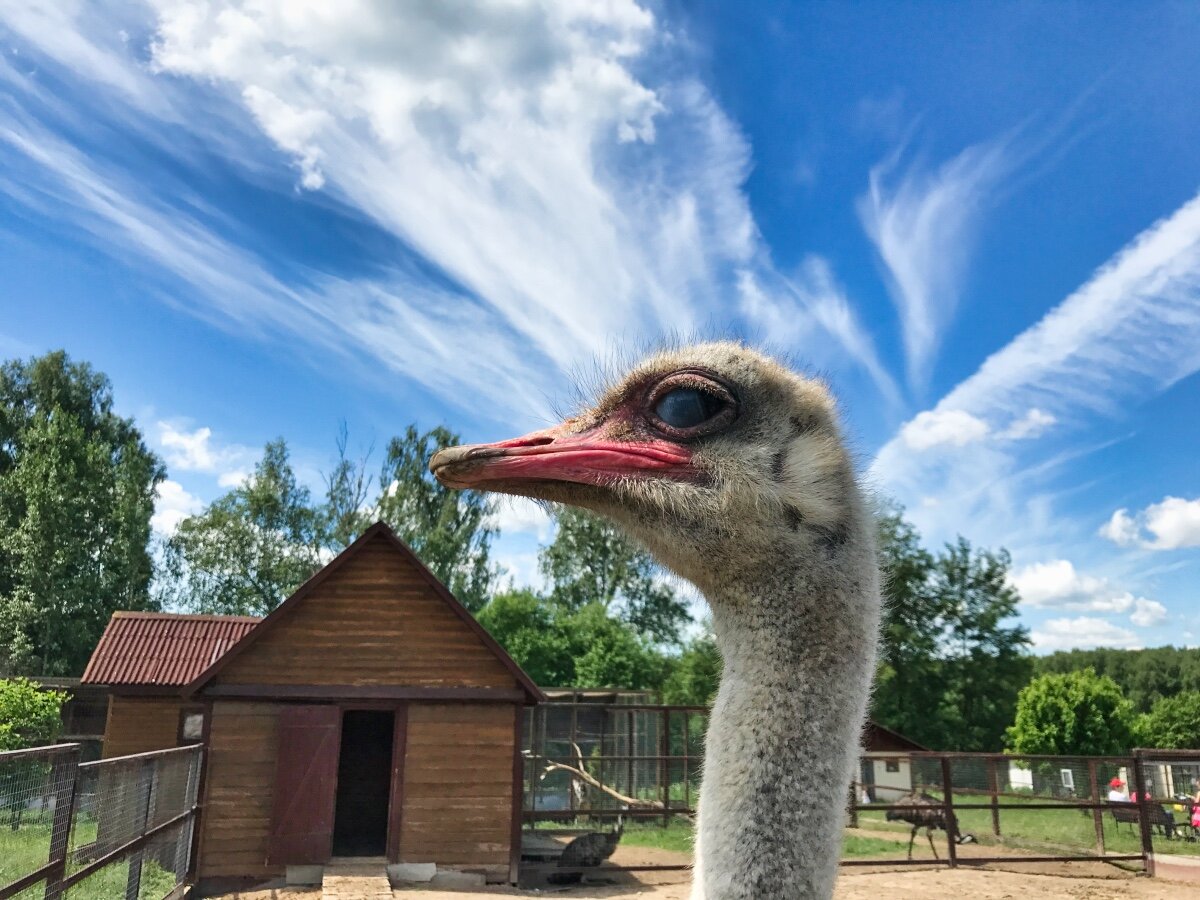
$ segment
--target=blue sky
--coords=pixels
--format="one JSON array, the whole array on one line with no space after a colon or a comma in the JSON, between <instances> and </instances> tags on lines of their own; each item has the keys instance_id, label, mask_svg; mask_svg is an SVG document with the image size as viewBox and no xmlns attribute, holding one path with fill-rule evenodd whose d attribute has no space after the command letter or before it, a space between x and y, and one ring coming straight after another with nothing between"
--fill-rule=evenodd
<instances>
[{"instance_id":1,"label":"blue sky","mask_svg":"<svg viewBox=\"0 0 1200 900\"><path fill-rule=\"evenodd\" d=\"M243 477L267 439L286 436L303 477L316 487L344 419L354 448L380 444L409 423L450 425L469 440L495 439L551 422L579 373L627 348L671 334L741 335L826 376L839 395L868 484L903 503L932 546L962 533L980 545L1008 547L1036 647L1200 645L1196 587L1200 556L1200 389L1200 13L1193 4L804 4L511 2L492 4L235 0L33 4L0 1L0 354L13 357L63 347L111 376L121 411L135 416L170 467L155 523L162 531ZM503 507L498 554L516 581L536 579L535 550L550 526L535 507Z\"/></svg>"}]
</instances>

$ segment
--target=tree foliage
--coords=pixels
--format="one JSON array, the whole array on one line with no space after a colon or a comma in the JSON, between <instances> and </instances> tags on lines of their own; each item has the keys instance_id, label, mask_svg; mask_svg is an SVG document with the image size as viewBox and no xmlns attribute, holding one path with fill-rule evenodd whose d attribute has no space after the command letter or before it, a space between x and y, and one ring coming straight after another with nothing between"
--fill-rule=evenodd
<instances>
[{"instance_id":1,"label":"tree foliage","mask_svg":"<svg viewBox=\"0 0 1200 900\"><path fill-rule=\"evenodd\" d=\"M1019 598L1007 580L1008 554L974 549L964 537L933 555L922 546L919 534L897 506L885 506L877 518L885 603L880 658L871 714L877 721L928 747L950 750L995 750L1000 747L1006 725L1012 721L1018 691L1028 681L1031 665L1027 652L1028 632L1013 622Z\"/></svg>"},{"instance_id":2,"label":"tree foliage","mask_svg":"<svg viewBox=\"0 0 1200 900\"><path fill-rule=\"evenodd\" d=\"M1060 673L1092 667L1098 674L1112 677L1139 713L1148 713L1158 700L1185 692L1200 692L1200 648L1187 649L1165 646L1151 649L1127 650L1108 648L1062 651L1039 657L1035 660L1035 674Z\"/></svg>"},{"instance_id":3,"label":"tree foliage","mask_svg":"<svg viewBox=\"0 0 1200 900\"><path fill-rule=\"evenodd\" d=\"M722 668L721 657L713 635L705 633L691 640L672 666L663 686L663 702L670 704L687 705L708 705L714 700L718 689Z\"/></svg>"},{"instance_id":4,"label":"tree foliage","mask_svg":"<svg viewBox=\"0 0 1200 900\"><path fill-rule=\"evenodd\" d=\"M1163 749L1200 749L1200 691L1186 691L1171 697L1165 697L1157 701L1148 713L1138 717L1136 729L1137 742L1145 747Z\"/></svg>"},{"instance_id":5,"label":"tree foliage","mask_svg":"<svg viewBox=\"0 0 1200 900\"><path fill-rule=\"evenodd\" d=\"M210 504L202 513L183 520L166 544L164 558L164 598L168 603L201 612L264 616L320 567L326 541L320 512L313 507L310 492L297 481L285 442L281 439L266 444L263 457L247 480Z\"/></svg>"},{"instance_id":6,"label":"tree foliage","mask_svg":"<svg viewBox=\"0 0 1200 900\"><path fill-rule=\"evenodd\" d=\"M611 524L589 513L572 508L561 508L557 515L557 531L553 542L542 550L539 557L541 571L552 585L552 599L567 608L577 610L594 603L648 637L665 644L678 643L682 629L691 619L686 605L671 587L658 578L659 569L650 555L632 542Z\"/></svg>"},{"instance_id":7,"label":"tree foliage","mask_svg":"<svg viewBox=\"0 0 1200 900\"><path fill-rule=\"evenodd\" d=\"M1134 714L1132 706L1113 679L1098 675L1092 668L1067 673L1042 675L1033 679L1019 694L1014 724L1007 731L1008 750L1022 754L1069 755L1115 755L1129 752L1133 743Z\"/></svg>"},{"instance_id":8,"label":"tree foliage","mask_svg":"<svg viewBox=\"0 0 1200 900\"><path fill-rule=\"evenodd\" d=\"M498 573L490 561L490 542L495 532L489 521L493 503L480 493L446 488L434 478L428 468L429 459L439 449L460 443L458 435L441 426L422 434L411 424L402 436L394 438L388 444L380 478L381 493L375 507L377 516L387 522L468 609L478 612L488 600Z\"/></svg>"},{"instance_id":9,"label":"tree foliage","mask_svg":"<svg viewBox=\"0 0 1200 900\"><path fill-rule=\"evenodd\" d=\"M436 448L457 442L457 436L441 427L422 435L412 426L389 443L376 496L369 503L372 481L366 472L367 458L349 459L344 429L339 436L337 461L325 479L325 493L318 501L297 479L283 438L269 443L251 476L196 515L183 520L165 546L160 590L163 604L200 611L229 614L266 615L377 518L384 519L468 608L478 610L488 597L496 573L489 561L489 507L477 493L449 491L431 479L426 462Z\"/></svg>"},{"instance_id":10,"label":"tree foliage","mask_svg":"<svg viewBox=\"0 0 1200 900\"><path fill-rule=\"evenodd\" d=\"M34 682L24 678L0 679L0 752L52 744L61 731L61 707L70 698L66 692L43 690Z\"/></svg>"},{"instance_id":11,"label":"tree foliage","mask_svg":"<svg viewBox=\"0 0 1200 900\"><path fill-rule=\"evenodd\" d=\"M148 549L155 490L165 475L160 460L148 450L133 422L114 413L111 387L107 377L57 351L25 361L9 361L0 368L0 673L80 674L112 610L149 608L152 564Z\"/></svg>"},{"instance_id":12,"label":"tree foliage","mask_svg":"<svg viewBox=\"0 0 1200 900\"><path fill-rule=\"evenodd\" d=\"M610 615L601 603L591 603L573 608L526 590L501 592L478 613L478 620L538 685L550 687L614 688L647 689L660 687L668 664L665 656L649 641L628 624Z\"/></svg>"}]
</instances>

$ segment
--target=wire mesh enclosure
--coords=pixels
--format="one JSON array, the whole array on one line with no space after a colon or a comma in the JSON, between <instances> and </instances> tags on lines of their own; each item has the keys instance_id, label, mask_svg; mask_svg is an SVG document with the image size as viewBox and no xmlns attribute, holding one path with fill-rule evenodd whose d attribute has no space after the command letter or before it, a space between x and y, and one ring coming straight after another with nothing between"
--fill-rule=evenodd
<instances>
[{"instance_id":1,"label":"wire mesh enclosure","mask_svg":"<svg viewBox=\"0 0 1200 900\"><path fill-rule=\"evenodd\" d=\"M80 764L78 746L63 745L0 754L0 807L6 819L0 830L0 898L71 898L124 897L128 900L160 900L185 883L190 866L202 750L196 746Z\"/></svg>"},{"instance_id":2,"label":"wire mesh enclosure","mask_svg":"<svg viewBox=\"0 0 1200 900\"><path fill-rule=\"evenodd\" d=\"M1196 793L1200 788L1200 751L1141 751L1126 757L1026 756L1000 754L885 751L864 753L848 797L844 865L963 865L999 862L1103 861L1152 868L1190 856L1200 865L1200 831L1191 824ZM523 819L539 833L611 832L617 820L687 829L697 804L708 710L634 703L549 702L535 709L525 718Z\"/></svg>"},{"instance_id":3,"label":"wire mesh enclosure","mask_svg":"<svg viewBox=\"0 0 1200 900\"><path fill-rule=\"evenodd\" d=\"M538 705L527 717L525 727L525 786L524 807L526 821L567 823L577 819L610 819L616 816L670 819L674 814L692 814L697 800L707 716L706 707L554 702Z\"/></svg>"}]
</instances>

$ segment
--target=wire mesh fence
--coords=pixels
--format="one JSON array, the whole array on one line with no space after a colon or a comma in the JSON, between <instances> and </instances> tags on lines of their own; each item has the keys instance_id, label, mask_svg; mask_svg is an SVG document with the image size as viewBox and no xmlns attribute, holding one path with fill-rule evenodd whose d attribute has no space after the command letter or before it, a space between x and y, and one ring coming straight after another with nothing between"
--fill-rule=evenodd
<instances>
[{"instance_id":1,"label":"wire mesh fence","mask_svg":"<svg viewBox=\"0 0 1200 900\"><path fill-rule=\"evenodd\" d=\"M191 858L201 757L200 747L190 747L80 764L78 746L66 745L0 754L0 805L5 817L0 829L0 900L10 897L85 900L108 898L161 900L186 881Z\"/></svg>"},{"instance_id":2,"label":"wire mesh fence","mask_svg":"<svg viewBox=\"0 0 1200 900\"><path fill-rule=\"evenodd\" d=\"M553 702L537 706L526 719L524 815L527 821L565 824L578 818L661 818L665 823L675 814L692 814L697 800L707 711L704 707Z\"/></svg>"},{"instance_id":3,"label":"wire mesh fence","mask_svg":"<svg viewBox=\"0 0 1200 900\"><path fill-rule=\"evenodd\" d=\"M844 865L979 864L998 862L1100 861L1153 868L1155 860L1200 857L1200 826L1190 825L1200 782L1200 752L1141 751L1128 757L1026 756L1001 753L865 752L848 800ZM636 838L636 829L657 826L688 832L678 846L690 847L691 819L697 806L707 709L634 704L547 703L527 716L525 738L524 820L539 835L613 830L618 816L626 823L623 843ZM670 845L656 839L645 846Z\"/></svg>"}]
</instances>

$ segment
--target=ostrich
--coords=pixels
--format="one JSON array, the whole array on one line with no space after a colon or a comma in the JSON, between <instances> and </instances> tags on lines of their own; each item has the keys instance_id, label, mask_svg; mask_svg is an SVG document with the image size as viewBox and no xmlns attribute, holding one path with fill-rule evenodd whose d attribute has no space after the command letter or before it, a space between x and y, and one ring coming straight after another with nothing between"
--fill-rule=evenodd
<instances>
[{"instance_id":1,"label":"ostrich","mask_svg":"<svg viewBox=\"0 0 1200 900\"><path fill-rule=\"evenodd\" d=\"M912 824L907 859L912 859L913 846L918 829L924 827L935 860L939 858L932 836L933 829L948 831L944 807L942 801L923 791L913 791L898 799L885 815L887 821L903 821ZM969 834L954 834L955 842L961 844L975 842L974 836Z\"/></svg>"},{"instance_id":2,"label":"ostrich","mask_svg":"<svg viewBox=\"0 0 1200 900\"><path fill-rule=\"evenodd\" d=\"M599 866L613 854L623 833L623 818L618 816L616 829L608 833L592 832L578 836L566 845L556 865L561 868L589 868ZM580 873L556 873L549 877L550 883L563 884L581 881Z\"/></svg>"},{"instance_id":3,"label":"ostrich","mask_svg":"<svg viewBox=\"0 0 1200 900\"><path fill-rule=\"evenodd\" d=\"M842 836L845 793L855 768L875 657L880 606L873 520L856 483L853 465L840 436L834 403L826 388L741 344L721 341L662 351L638 364L591 407L555 427L499 443L442 449L429 461L432 472L446 486L508 493L581 507L605 516L647 547L660 563L697 586L708 600L724 668L706 739L706 761L699 803L692 900L737 900L767 897L824 900L832 895Z\"/></svg>"}]
</instances>

